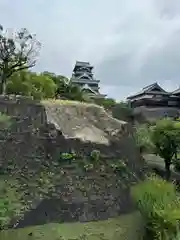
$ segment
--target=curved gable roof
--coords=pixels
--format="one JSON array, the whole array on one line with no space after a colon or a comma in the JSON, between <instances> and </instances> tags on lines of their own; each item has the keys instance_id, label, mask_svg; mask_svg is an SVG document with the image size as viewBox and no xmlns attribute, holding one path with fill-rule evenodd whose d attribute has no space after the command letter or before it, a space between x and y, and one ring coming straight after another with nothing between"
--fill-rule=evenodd
<instances>
[{"instance_id":1,"label":"curved gable roof","mask_svg":"<svg viewBox=\"0 0 180 240\"><path fill-rule=\"evenodd\" d=\"M171 94L174 95L180 95L180 86L179 88L172 92Z\"/></svg>"},{"instance_id":2,"label":"curved gable roof","mask_svg":"<svg viewBox=\"0 0 180 240\"><path fill-rule=\"evenodd\" d=\"M135 97L146 93L157 92L157 90L161 92L161 93L168 94L163 88L162 89L156 81L155 83L154 83L143 88L142 89L142 90L135 94L131 96L127 97L127 99L130 99L135 98Z\"/></svg>"}]
</instances>

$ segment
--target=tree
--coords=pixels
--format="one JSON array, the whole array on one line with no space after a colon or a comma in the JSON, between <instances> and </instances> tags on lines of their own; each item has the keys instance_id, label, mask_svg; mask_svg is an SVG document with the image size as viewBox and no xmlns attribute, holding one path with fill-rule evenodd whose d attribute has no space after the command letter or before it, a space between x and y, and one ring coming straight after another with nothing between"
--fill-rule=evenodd
<instances>
[{"instance_id":1,"label":"tree","mask_svg":"<svg viewBox=\"0 0 180 240\"><path fill-rule=\"evenodd\" d=\"M42 73L46 76L47 76L53 80L53 81L56 85L57 86L55 96L57 98L63 95L62 94L67 91L67 86L69 83L69 79L66 77L61 75L57 75L53 73L46 71Z\"/></svg>"},{"instance_id":2,"label":"tree","mask_svg":"<svg viewBox=\"0 0 180 240\"><path fill-rule=\"evenodd\" d=\"M3 27L0 24L0 94L5 93L7 80L12 74L21 70L28 69L34 67L36 63L36 59L39 52L40 47L40 43L36 40L36 36L29 33L27 29L24 28L14 34L10 34L10 31L4 31Z\"/></svg>"},{"instance_id":3,"label":"tree","mask_svg":"<svg viewBox=\"0 0 180 240\"><path fill-rule=\"evenodd\" d=\"M112 115L113 117L118 119L121 120L128 121L132 121L133 119L133 112L131 108L128 104L129 103L122 102L117 103L113 108L112 111Z\"/></svg>"},{"instance_id":4,"label":"tree","mask_svg":"<svg viewBox=\"0 0 180 240\"><path fill-rule=\"evenodd\" d=\"M25 70L14 73L7 82L6 93L11 94L18 94L27 96L31 96L35 99L54 98L57 86L56 85L51 78L46 75L42 74L38 74Z\"/></svg>"},{"instance_id":5,"label":"tree","mask_svg":"<svg viewBox=\"0 0 180 240\"><path fill-rule=\"evenodd\" d=\"M82 101L84 100L83 96L83 92L81 90L78 86L74 86L69 80L67 77L60 75L56 75L53 73L47 72L42 73L50 77L54 82L57 86L56 91L56 98L62 97L71 100Z\"/></svg>"},{"instance_id":6,"label":"tree","mask_svg":"<svg viewBox=\"0 0 180 240\"><path fill-rule=\"evenodd\" d=\"M43 74L34 74L36 73L32 74L31 83L32 84L31 95L32 97L33 95L34 99L41 99L54 98L55 96L56 88L57 88L56 84L52 81L52 79L47 76L46 76Z\"/></svg>"},{"instance_id":7,"label":"tree","mask_svg":"<svg viewBox=\"0 0 180 240\"><path fill-rule=\"evenodd\" d=\"M164 159L165 165L166 175L166 179L169 180L170 176L170 166L172 162L173 157L177 154L178 149L180 145L180 122L178 122L168 119L164 119L166 120L159 120L153 128L152 126L152 141L154 144L156 153L161 157Z\"/></svg>"},{"instance_id":8,"label":"tree","mask_svg":"<svg viewBox=\"0 0 180 240\"><path fill-rule=\"evenodd\" d=\"M135 131L135 139L137 144L140 149L140 150L143 154L143 152L148 152L152 153L154 150L154 145L151 138L152 131L150 126L147 125L149 124L142 124L138 126L136 126Z\"/></svg>"},{"instance_id":9,"label":"tree","mask_svg":"<svg viewBox=\"0 0 180 240\"><path fill-rule=\"evenodd\" d=\"M110 98L99 98L94 100L96 104L103 106L104 108L108 110L112 110L112 108L116 106L116 101L114 99Z\"/></svg>"},{"instance_id":10,"label":"tree","mask_svg":"<svg viewBox=\"0 0 180 240\"><path fill-rule=\"evenodd\" d=\"M21 71L17 72L16 72L11 76L10 77L7 81L6 88L6 94L11 94L27 96L31 96L31 87L32 89L30 78L30 73L24 70Z\"/></svg>"}]
</instances>

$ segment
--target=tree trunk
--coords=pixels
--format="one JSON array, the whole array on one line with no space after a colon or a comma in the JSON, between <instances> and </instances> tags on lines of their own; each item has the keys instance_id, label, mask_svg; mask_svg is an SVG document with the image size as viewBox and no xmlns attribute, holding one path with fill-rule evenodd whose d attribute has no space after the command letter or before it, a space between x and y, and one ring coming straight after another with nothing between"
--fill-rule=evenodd
<instances>
[{"instance_id":1,"label":"tree trunk","mask_svg":"<svg viewBox=\"0 0 180 240\"><path fill-rule=\"evenodd\" d=\"M6 93L6 76L3 76L2 81L2 94L5 95Z\"/></svg>"},{"instance_id":2,"label":"tree trunk","mask_svg":"<svg viewBox=\"0 0 180 240\"><path fill-rule=\"evenodd\" d=\"M6 92L6 78L2 73L1 78L0 88L0 92L1 96L3 93L5 96Z\"/></svg>"},{"instance_id":3,"label":"tree trunk","mask_svg":"<svg viewBox=\"0 0 180 240\"><path fill-rule=\"evenodd\" d=\"M165 165L166 177L167 182L169 180L171 175L170 166L171 161L168 159L169 160L165 160Z\"/></svg>"},{"instance_id":4,"label":"tree trunk","mask_svg":"<svg viewBox=\"0 0 180 240\"><path fill-rule=\"evenodd\" d=\"M177 150L174 155L175 156L175 160L177 160Z\"/></svg>"}]
</instances>

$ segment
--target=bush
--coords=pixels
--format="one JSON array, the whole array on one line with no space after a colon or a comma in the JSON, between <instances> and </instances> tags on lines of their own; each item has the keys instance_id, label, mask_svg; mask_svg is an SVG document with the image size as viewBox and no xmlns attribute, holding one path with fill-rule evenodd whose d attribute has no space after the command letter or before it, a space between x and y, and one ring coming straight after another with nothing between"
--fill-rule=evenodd
<instances>
[{"instance_id":1,"label":"bush","mask_svg":"<svg viewBox=\"0 0 180 240\"><path fill-rule=\"evenodd\" d=\"M151 139L152 131L151 127L146 124L144 124L140 125L140 126L136 128L135 135L135 139L138 146L145 152L151 152L151 154L154 150L154 145Z\"/></svg>"},{"instance_id":2,"label":"bush","mask_svg":"<svg viewBox=\"0 0 180 240\"><path fill-rule=\"evenodd\" d=\"M180 202L176 194L176 190L174 185L163 180L155 176L151 176L153 177L148 178L143 182L137 185L132 188L132 196L135 202L145 221L148 234L146 239L158 239L168 239L165 237L172 237L176 236L177 232L177 228L179 224L180 218Z\"/></svg>"},{"instance_id":3,"label":"bush","mask_svg":"<svg viewBox=\"0 0 180 240\"><path fill-rule=\"evenodd\" d=\"M10 221L12 217L16 215L20 212L22 205L20 201L21 197L17 191L17 187L18 183L15 181L12 182L4 180L0 180L0 229L2 229L9 224Z\"/></svg>"},{"instance_id":4,"label":"bush","mask_svg":"<svg viewBox=\"0 0 180 240\"><path fill-rule=\"evenodd\" d=\"M99 162L100 158L100 151L98 150L93 150L90 155L91 160L94 162Z\"/></svg>"},{"instance_id":5,"label":"bush","mask_svg":"<svg viewBox=\"0 0 180 240\"><path fill-rule=\"evenodd\" d=\"M0 112L0 127L3 128L9 128L11 126L12 122L11 121L11 117L5 114Z\"/></svg>"},{"instance_id":6,"label":"bush","mask_svg":"<svg viewBox=\"0 0 180 240\"><path fill-rule=\"evenodd\" d=\"M69 152L71 153L64 152L66 153L61 153L59 161L62 162L69 162L70 163L76 159L76 154L73 152Z\"/></svg>"},{"instance_id":7,"label":"bush","mask_svg":"<svg viewBox=\"0 0 180 240\"><path fill-rule=\"evenodd\" d=\"M37 74L29 71L19 71L21 72L14 73L8 81L7 84L6 89L6 93L9 94L15 94L27 96L31 96L35 99L41 100L42 99L53 98L55 95L56 90L57 86L56 85L51 78L46 75L41 74Z\"/></svg>"},{"instance_id":8,"label":"bush","mask_svg":"<svg viewBox=\"0 0 180 240\"><path fill-rule=\"evenodd\" d=\"M180 146L180 123L169 119L163 119L158 121L157 121L156 125L152 128L152 134L151 138L153 143L155 147L155 151L160 157L164 159L166 173L166 177L168 181L171 173L170 169L170 165L172 164L173 157L177 156L178 149Z\"/></svg>"},{"instance_id":9,"label":"bush","mask_svg":"<svg viewBox=\"0 0 180 240\"><path fill-rule=\"evenodd\" d=\"M113 117L118 119L121 120L129 122L129 121L132 122L133 118L133 111L131 107L130 107L128 103L122 102L118 102L120 103L116 103L116 104L112 109L112 115Z\"/></svg>"},{"instance_id":10,"label":"bush","mask_svg":"<svg viewBox=\"0 0 180 240\"><path fill-rule=\"evenodd\" d=\"M116 163L112 163L111 166L111 167L113 170L113 171L117 173L117 172L122 173L127 171L127 167L126 163L122 160L118 160Z\"/></svg>"}]
</instances>

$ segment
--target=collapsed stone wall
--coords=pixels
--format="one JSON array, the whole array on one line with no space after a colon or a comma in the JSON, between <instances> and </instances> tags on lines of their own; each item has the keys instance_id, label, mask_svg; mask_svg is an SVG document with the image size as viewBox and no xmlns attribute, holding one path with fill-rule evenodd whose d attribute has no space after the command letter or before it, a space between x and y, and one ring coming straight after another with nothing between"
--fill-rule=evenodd
<instances>
[{"instance_id":1,"label":"collapsed stone wall","mask_svg":"<svg viewBox=\"0 0 180 240\"><path fill-rule=\"evenodd\" d=\"M86 179L86 173L80 173L79 169L72 167L72 170L67 170L67 166L61 167L58 162L61 153L73 151L82 156L89 156L93 149L100 150L104 160L110 161L114 159L127 159L127 164L132 174L129 180L130 185L137 181L137 178L143 178L143 165L131 134L132 130L128 125L124 125L119 136L111 137L109 145L100 144L91 142L84 142L80 139L74 138L66 138L61 130L56 128L55 124L50 124L47 120L47 113L45 107L41 104L28 99L13 97L0 97L0 112L5 113L12 116L12 124L11 129L0 130L0 166L5 172L19 180L21 187L21 191L25 191L25 198L28 202L35 203L34 210L26 212L24 220L19 221L18 227L22 227L35 224L43 224L48 221L52 222L57 221L74 221L72 220L86 221L102 219L114 216L123 212L128 212L133 206L129 193L129 189L116 184L118 179L110 169L108 174L102 177L99 172L96 180L95 172L91 172L92 175ZM47 172L54 173L53 185L53 191L50 190L42 196L36 195L36 189L43 187L37 182L42 172ZM86 196L84 199L84 191L78 189L77 185L82 182L87 187ZM64 208L69 209L64 215ZM102 209L96 207L102 204ZM67 174L61 175L62 171ZM107 187L110 183L111 187ZM46 217L43 216L46 212ZM85 213L86 217L83 217Z\"/></svg>"}]
</instances>

